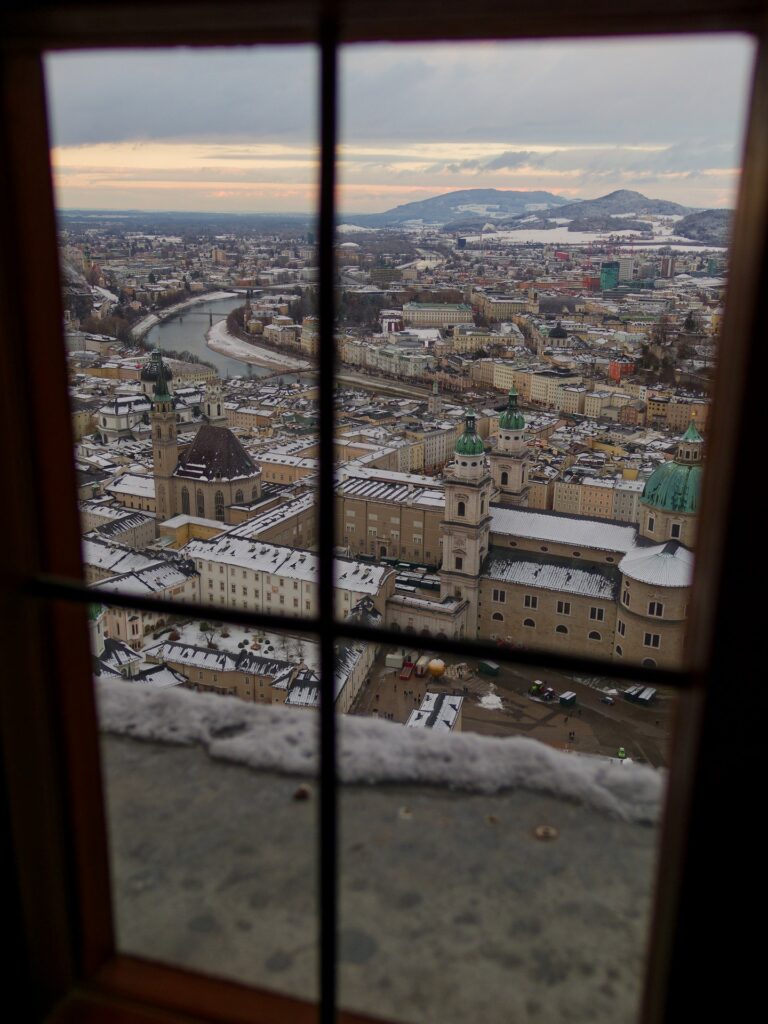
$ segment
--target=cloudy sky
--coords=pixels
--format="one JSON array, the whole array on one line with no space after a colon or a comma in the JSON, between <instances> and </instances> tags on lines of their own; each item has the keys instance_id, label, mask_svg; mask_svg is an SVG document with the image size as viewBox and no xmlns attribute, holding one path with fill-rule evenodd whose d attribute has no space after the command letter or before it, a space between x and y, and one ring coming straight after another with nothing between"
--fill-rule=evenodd
<instances>
[{"instance_id":1,"label":"cloudy sky","mask_svg":"<svg viewBox=\"0 0 768 1024\"><path fill-rule=\"evenodd\" d=\"M344 50L341 62L340 210L369 213L459 188L543 189L568 197L591 198L621 187L703 208L734 205L753 56L752 43L745 38L704 36L628 41L354 46ZM317 198L317 53L312 47L64 53L46 58L53 161L59 206L71 208L262 212L310 211Z\"/></svg>"}]
</instances>

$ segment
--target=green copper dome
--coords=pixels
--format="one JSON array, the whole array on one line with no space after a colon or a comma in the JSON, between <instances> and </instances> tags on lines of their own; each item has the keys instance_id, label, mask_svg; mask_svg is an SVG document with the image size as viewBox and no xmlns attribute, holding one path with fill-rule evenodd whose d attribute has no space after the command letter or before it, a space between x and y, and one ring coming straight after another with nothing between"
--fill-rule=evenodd
<instances>
[{"instance_id":1,"label":"green copper dome","mask_svg":"<svg viewBox=\"0 0 768 1024\"><path fill-rule=\"evenodd\" d=\"M659 466L647 480L641 498L643 504L665 511L691 514L697 512L703 468L700 464L684 465L675 460Z\"/></svg>"},{"instance_id":2,"label":"green copper dome","mask_svg":"<svg viewBox=\"0 0 768 1024\"><path fill-rule=\"evenodd\" d=\"M469 410L466 416L464 433L457 440L455 446L455 452L457 455L470 456L476 456L484 454L484 444L482 440L476 432L475 425L475 416L473 411Z\"/></svg>"},{"instance_id":3,"label":"green copper dome","mask_svg":"<svg viewBox=\"0 0 768 1024\"><path fill-rule=\"evenodd\" d=\"M693 417L685 433L680 439L675 459L658 467L647 480L641 498L643 504L664 511L692 514L697 512L703 471L701 461L703 453L703 437L698 433Z\"/></svg>"},{"instance_id":4,"label":"green copper dome","mask_svg":"<svg viewBox=\"0 0 768 1024\"><path fill-rule=\"evenodd\" d=\"M501 414L499 418L499 428L509 430L522 430L526 427L524 418L517 408L517 401L518 395L513 387L509 393L508 406Z\"/></svg>"}]
</instances>

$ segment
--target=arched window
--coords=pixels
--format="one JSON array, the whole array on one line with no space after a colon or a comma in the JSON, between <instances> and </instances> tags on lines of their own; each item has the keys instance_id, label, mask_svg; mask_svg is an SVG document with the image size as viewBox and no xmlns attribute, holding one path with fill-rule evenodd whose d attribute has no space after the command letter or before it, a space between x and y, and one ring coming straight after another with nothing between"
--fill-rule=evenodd
<instances>
[{"instance_id":1,"label":"arched window","mask_svg":"<svg viewBox=\"0 0 768 1024\"><path fill-rule=\"evenodd\" d=\"M238 504L239 503L243 502L244 498L244 494L242 490L238 490L235 495L235 500Z\"/></svg>"},{"instance_id":2,"label":"arched window","mask_svg":"<svg viewBox=\"0 0 768 1024\"><path fill-rule=\"evenodd\" d=\"M460 500L457 504L457 516L464 517L466 513L465 510L465 502Z\"/></svg>"},{"instance_id":3,"label":"arched window","mask_svg":"<svg viewBox=\"0 0 768 1024\"><path fill-rule=\"evenodd\" d=\"M655 660L651 658L645 658L642 662L642 666L648 668L656 668L657 664Z\"/></svg>"},{"instance_id":4,"label":"arched window","mask_svg":"<svg viewBox=\"0 0 768 1024\"><path fill-rule=\"evenodd\" d=\"M503 615L502 614L498 612L494 612L492 616L492 619L498 621L504 621Z\"/></svg>"},{"instance_id":5,"label":"arched window","mask_svg":"<svg viewBox=\"0 0 768 1024\"><path fill-rule=\"evenodd\" d=\"M596 631L590 631L588 635L589 639L599 641L601 640L601 634Z\"/></svg>"},{"instance_id":6,"label":"arched window","mask_svg":"<svg viewBox=\"0 0 768 1024\"><path fill-rule=\"evenodd\" d=\"M214 498L215 514L215 518L220 521L224 521L224 497L223 492L217 491Z\"/></svg>"},{"instance_id":7,"label":"arched window","mask_svg":"<svg viewBox=\"0 0 768 1024\"><path fill-rule=\"evenodd\" d=\"M509 481L508 471L505 471L501 473L501 484L503 485L507 485Z\"/></svg>"},{"instance_id":8,"label":"arched window","mask_svg":"<svg viewBox=\"0 0 768 1024\"><path fill-rule=\"evenodd\" d=\"M523 621L523 625L524 627L535 628L535 621L529 618L528 618Z\"/></svg>"},{"instance_id":9,"label":"arched window","mask_svg":"<svg viewBox=\"0 0 768 1024\"><path fill-rule=\"evenodd\" d=\"M184 486L181 491L181 498L182 514L186 515L190 515L190 499L188 487Z\"/></svg>"},{"instance_id":10,"label":"arched window","mask_svg":"<svg viewBox=\"0 0 768 1024\"><path fill-rule=\"evenodd\" d=\"M202 489L198 489L196 493L196 513L198 517L205 517L205 508L204 497Z\"/></svg>"},{"instance_id":11,"label":"arched window","mask_svg":"<svg viewBox=\"0 0 768 1024\"><path fill-rule=\"evenodd\" d=\"M568 629L566 626L562 625L558 625L556 628L556 632L560 633L561 634L568 634Z\"/></svg>"}]
</instances>

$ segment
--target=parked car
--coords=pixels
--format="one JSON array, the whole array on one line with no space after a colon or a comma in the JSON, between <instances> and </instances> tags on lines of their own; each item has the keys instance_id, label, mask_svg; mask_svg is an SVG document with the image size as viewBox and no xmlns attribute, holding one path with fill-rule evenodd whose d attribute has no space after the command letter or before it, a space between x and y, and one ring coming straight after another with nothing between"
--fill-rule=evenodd
<instances>
[{"instance_id":1,"label":"parked car","mask_svg":"<svg viewBox=\"0 0 768 1024\"><path fill-rule=\"evenodd\" d=\"M600 697L600 701L605 704L610 705L615 704L615 700L612 696L604 695Z\"/></svg>"}]
</instances>

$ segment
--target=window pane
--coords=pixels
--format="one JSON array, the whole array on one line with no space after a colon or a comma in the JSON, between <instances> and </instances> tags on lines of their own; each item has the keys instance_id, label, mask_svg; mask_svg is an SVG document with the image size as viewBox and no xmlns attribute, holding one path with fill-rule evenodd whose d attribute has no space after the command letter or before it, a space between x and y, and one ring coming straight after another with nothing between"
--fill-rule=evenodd
<instances>
[{"instance_id":1,"label":"window pane","mask_svg":"<svg viewBox=\"0 0 768 1024\"><path fill-rule=\"evenodd\" d=\"M367 671L367 678L342 725L340 978L342 1006L390 1020L505 1021L518 1018L561 1019L565 1008L576 1021L633 1019L639 1007L664 791L677 693L659 688L653 694L607 678L586 678L436 655L418 641L380 649Z\"/></svg>"},{"instance_id":2,"label":"window pane","mask_svg":"<svg viewBox=\"0 0 768 1024\"><path fill-rule=\"evenodd\" d=\"M653 622L655 663L664 668L681 666L692 579L711 393L727 281L729 232L740 172L742 135L753 46L747 38L715 36L569 42L348 46L343 51L338 239L339 467L336 538L347 554L394 570L394 584L387 583L385 624L424 636L469 637L590 658L644 662L648 622Z\"/></svg>"},{"instance_id":3,"label":"window pane","mask_svg":"<svg viewBox=\"0 0 768 1024\"><path fill-rule=\"evenodd\" d=\"M86 580L102 589L296 617L317 613L315 581L317 437L317 203L316 52L306 47L53 54L46 64L54 143L52 158L59 210L60 248Z\"/></svg>"},{"instance_id":4,"label":"window pane","mask_svg":"<svg viewBox=\"0 0 768 1024\"><path fill-rule=\"evenodd\" d=\"M143 637L140 613L93 605L90 620L100 721L117 947L124 952L311 999L316 998L317 868L315 860L317 797L317 719L319 644L316 636L245 629L223 621L186 621L174 616Z\"/></svg>"},{"instance_id":5,"label":"window pane","mask_svg":"<svg viewBox=\"0 0 768 1024\"><path fill-rule=\"evenodd\" d=\"M317 636L234 625L226 613L265 612L296 619L317 614L316 495L317 450L316 51L309 47L56 54L45 62L54 139L52 158L59 210L60 247L86 582L94 589L91 630L101 728L118 950L314 1000L317 996L317 728L319 644ZM115 592L211 607L198 619L179 616L172 603L155 612L105 604Z\"/></svg>"}]
</instances>

